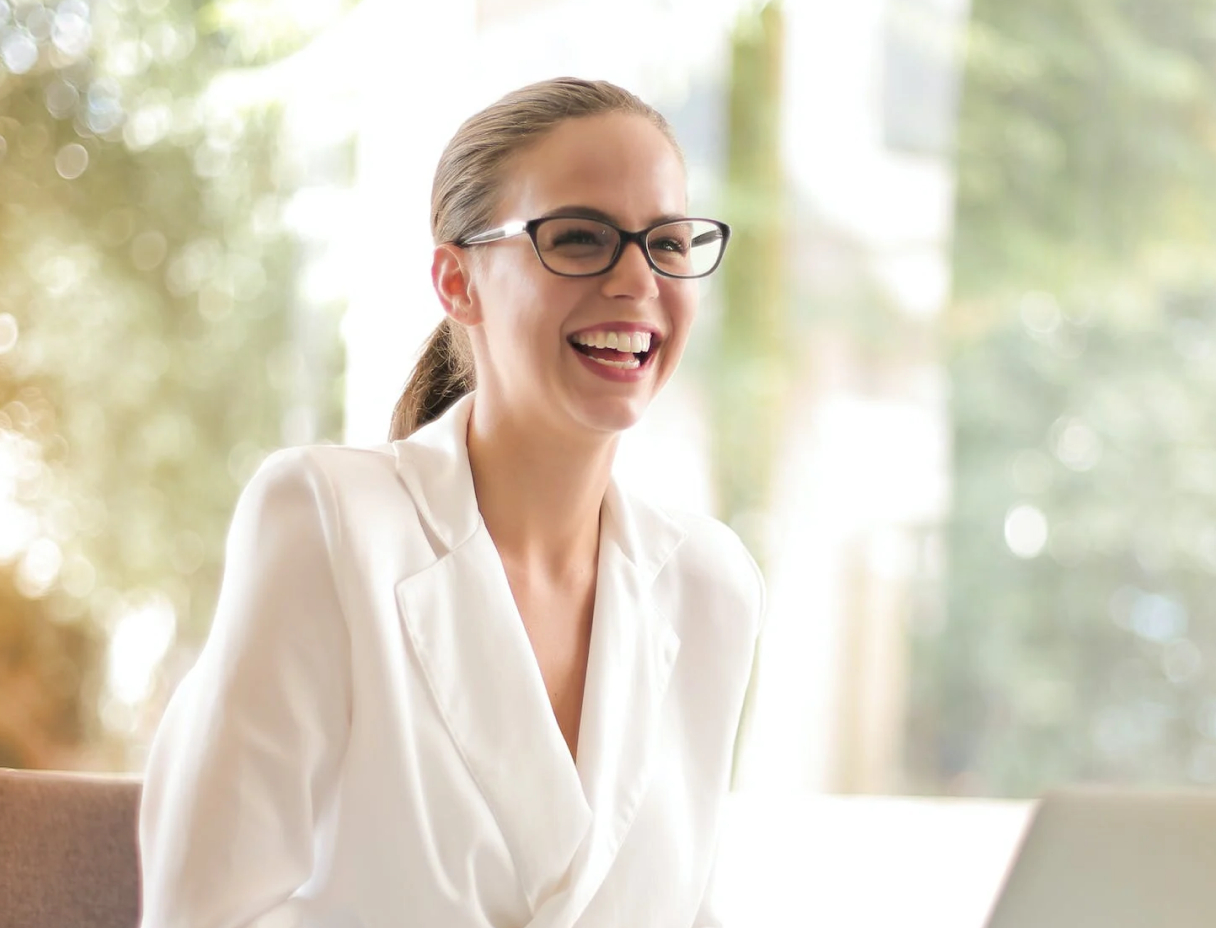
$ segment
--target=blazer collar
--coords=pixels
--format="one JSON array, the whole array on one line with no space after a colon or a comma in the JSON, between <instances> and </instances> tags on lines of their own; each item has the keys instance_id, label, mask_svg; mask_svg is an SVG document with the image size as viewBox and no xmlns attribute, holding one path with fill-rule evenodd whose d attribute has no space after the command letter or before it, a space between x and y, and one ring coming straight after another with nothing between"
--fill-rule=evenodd
<instances>
[{"instance_id":1,"label":"blazer collar","mask_svg":"<svg viewBox=\"0 0 1216 928\"><path fill-rule=\"evenodd\" d=\"M476 532L481 524L467 450L467 434L474 396L471 392L457 401L437 419L425 425L406 438L392 442L399 475L409 491L421 517L429 529L447 551L456 549Z\"/></svg>"},{"instance_id":2,"label":"blazer collar","mask_svg":"<svg viewBox=\"0 0 1216 928\"><path fill-rule=\"evenodd\" d=\"M399 476L408 488L421 516L430 531L447 551L454 550L474 535L482 524L475 493L467 449L467 432L476 393L469 393L458 400L442 415L408 437L392 442ZM605 496L605 518L602 532L639 571L643 577L652 580L685 537L685 531L665 512L628 494L613 476Z\"/></svg>"}]
</instances>

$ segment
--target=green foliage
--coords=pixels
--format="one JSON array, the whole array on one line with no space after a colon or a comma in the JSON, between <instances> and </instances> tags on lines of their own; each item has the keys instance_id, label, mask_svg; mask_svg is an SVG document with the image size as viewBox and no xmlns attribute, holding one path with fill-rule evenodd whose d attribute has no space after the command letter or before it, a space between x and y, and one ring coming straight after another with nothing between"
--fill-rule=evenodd
<instances>
[{"instance_id":1,"label":"green foliage","mask_svg":"<svg viewBox=\"0 0 1216 928\"><path fill-rule=\"evenodd\" d=\"M1205 239L1216 217L1212 103L1214 79L1210 64L1216 33L1216 8L1207 0L1071 0L1061 3L1044 0L1013 4L979 1L973 7L959 135L956 288L960 299L1034 285L1052 291L1108 274L1127 260L1140 259L1161 248L1192 245Z\"/></svg>"},{"instance_id":2,"label":"green foliage","mask_svg":"<svg viewBox=\"0 0 1216 928\"><path fill-rule=\"evenodd\" d=\"M220 15L233 4L169 3L27 3L14 6L15 23L40 40L38 64L18 75L0 65L0 313L11 316L20 334L14 348L0 355L0 434L23 436L27 479L6 511L33 519L22 544L5 553L14 568L0 577L1 606L0 640L25 640L30 626L52 624L97 641L134 605L155 593L173 604L183 645L200 641L209 623L222 562L224 533L237 492L265 452L284 442L283 415L294 405L299 354L291 341L298 307L295 284L298 249L279 218L294 181L278 147L280 115L273 107L219 105L208 92L216 75L233 66L265 61L265 41L245 58L236 26ZM89 713L98 693L85 687L73 711L86 720L71 737L101 734ZM99 648L72 651L77 677L97 677ZM321 437L337 434L337 397L316 411ZM76 45L58 39L70 26L88 31ZM322 365L334 377L340 360L331 354ZM0 692L15 678L11 658Z\"/></svg>"},{"instance_id":3,"label":"green foliage","mask_svg":"<svg viewBox=\"0 0 1216 928\"><path fill-rule=\"evenodd\" d=\"M1031 0L1021 3L975 0L959 132L959 180L954 251L955 298L947 317L946 344L953 391L955 513L945 532L949 563L944 624L928 622L914 643L909 770L916 790L1028 796L1061 781L1092 779L1141 783L1216 783L1216 437L1216 251L1210 236L1216 216L1216 8L1205 0Z\"/></svg>"},{"instance_id":4,"label":"green foliage","mask_svg":"<svg viewBox=\"0 0 1216 928\"><path fill-rule=\"evenodd\" d=\"M763 543L756 514L765 510L780 427L789 315L787 256L786 186L780 156L780 125L784 32L780 3L772 2L741 15L733 37L728 105L727 210L733 227L729 258L722 267L724 307L712 354L710 391L713 403L714 451L720 512L735 525L753 550L762 554Z\"/></svg>"}]
</instances>

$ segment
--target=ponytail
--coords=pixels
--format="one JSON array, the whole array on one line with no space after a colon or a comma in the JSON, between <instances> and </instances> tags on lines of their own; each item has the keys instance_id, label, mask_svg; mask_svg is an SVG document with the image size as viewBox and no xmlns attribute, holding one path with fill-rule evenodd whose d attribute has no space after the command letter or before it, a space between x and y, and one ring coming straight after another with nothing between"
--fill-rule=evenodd
<instances>
[{"instance_id":1,"label":"ponytail","mask_svg":"<svg viewBox=\"0 0 1216 928\"><path fill-rule=\"evenodd\" d=\"M405 438L424 425L440 416L458 399L471 391L475 384L471 347L464 329L446 317L431 334L407 383L394 409L389 436L390 441Z\"/></svg>"}]
</instances>

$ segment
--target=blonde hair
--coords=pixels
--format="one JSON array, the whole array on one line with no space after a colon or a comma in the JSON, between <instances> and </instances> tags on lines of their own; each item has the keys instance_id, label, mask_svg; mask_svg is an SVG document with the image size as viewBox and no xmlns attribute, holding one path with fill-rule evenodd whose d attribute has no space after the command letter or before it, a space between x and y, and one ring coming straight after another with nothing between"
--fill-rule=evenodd
<instances>
[{"instance_id":1,"label":"blonde hair","mask_svg":"<svg viewBox=\"0 0 1216 928\"><path fill-rule=\"evenodd\" d=\"M678 154L679 148L666 118L635 95L609 82L563 77L532 84L513 91L462 123L439 159L432 187L431 228L435 243L453 242L486 229L494 219L506 162L568 120L617 113L642 116L662 131ZM463 328L446 317L431 334L394 410L389 435L390 441L405 437L444 412L457 399L475 388L475 375L469 338Z\"/></svg>"}]
</instances>

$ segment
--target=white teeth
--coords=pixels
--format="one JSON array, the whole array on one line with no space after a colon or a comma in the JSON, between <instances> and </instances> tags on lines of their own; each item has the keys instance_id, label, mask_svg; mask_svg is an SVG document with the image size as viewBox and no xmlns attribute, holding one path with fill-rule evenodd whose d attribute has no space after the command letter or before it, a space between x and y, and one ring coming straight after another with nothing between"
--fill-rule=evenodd
<instances>
[{"instance_id":1,"label":"white teeth","mask_svg":"<svg viewBox=\"0 0 1216 928\"><path fill-rule=\"evenodd\" d=\"M605 348L634 353L641 353L649 351L653 336L648 332L628 332L596 331L574 335L572 342L586 347Z\"/></svg>"},{"instance_id":2,"label":"white teeth","mask_svg":"<svg viewBox=\"0 0 1216 928\"><path fill-rule=\"evenodd\" d=\"M589 356L589 359L599 364L620 369L636 369L640 367L640 363L636 358L632 358L621 361L615 361Z\"/></svg>"}]
</instances>

